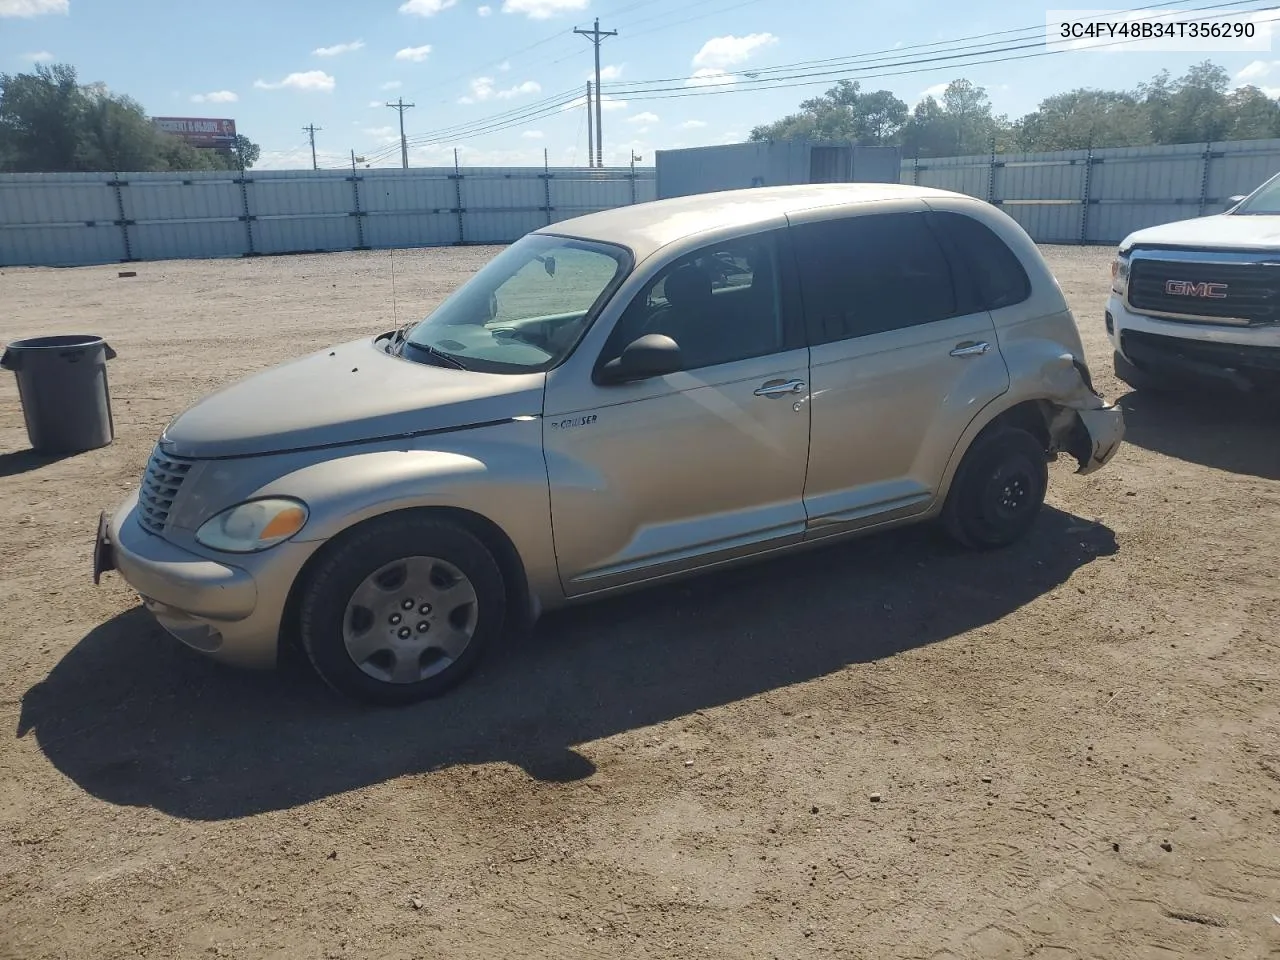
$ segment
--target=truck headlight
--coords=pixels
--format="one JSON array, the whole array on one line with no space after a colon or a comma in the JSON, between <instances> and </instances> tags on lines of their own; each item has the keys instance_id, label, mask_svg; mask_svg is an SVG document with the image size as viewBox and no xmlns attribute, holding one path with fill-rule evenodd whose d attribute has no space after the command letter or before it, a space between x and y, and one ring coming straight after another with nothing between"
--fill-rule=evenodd
<instances>
[{"instance_id":1,"label":"truck headlight","mask_svg":"<svg viewBox=\"0 0 1280 960\"><path fill-rule=\"evenodd\" d=\"M1127 294L1130 265L1129 257L1125 254L1117 254L1111 264L1111 290L1122 298Z\"/></svg>"},{"instance_id":2,"label":"truck headlight","mask_svg":"<svg viewBox=\"0 0 1280 960\"><path fill-rule=\"evenodd\" d=\"M222 511L203 523L196 533L196 541L211 549L233 553L249 553L262 551L289 539L300 531L307 521L308 513L306 505L300 501L286 498L269 498L244 502Z\"/></svg>"}]
</instances>

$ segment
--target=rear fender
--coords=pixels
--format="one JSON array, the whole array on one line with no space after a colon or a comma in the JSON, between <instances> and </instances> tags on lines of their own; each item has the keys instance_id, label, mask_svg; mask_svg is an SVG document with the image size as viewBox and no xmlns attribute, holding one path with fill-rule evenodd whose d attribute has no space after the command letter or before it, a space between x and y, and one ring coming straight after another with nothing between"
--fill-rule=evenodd
<instances>
[{"instance_id":1,"label":"rear fender","mask_svg":"<svg viewBox=\"0 0 1280 960\"><path fill-rule=\"evenodd\" d=\"M1124 433L1123 411L1108 402L1093 389L1090 371L1082 358L1055 341L1039 339L1017 340L1001 347L1010 371L1010 390L991 402L974 417L952 453L944 479L943 491L948 490L961 460L979 434L997 422L1034 428L1051 458L1064 451L1077 460L1077 473L1090 474L1108 463L1118 449Z\"/></svg>"}]
</instances>

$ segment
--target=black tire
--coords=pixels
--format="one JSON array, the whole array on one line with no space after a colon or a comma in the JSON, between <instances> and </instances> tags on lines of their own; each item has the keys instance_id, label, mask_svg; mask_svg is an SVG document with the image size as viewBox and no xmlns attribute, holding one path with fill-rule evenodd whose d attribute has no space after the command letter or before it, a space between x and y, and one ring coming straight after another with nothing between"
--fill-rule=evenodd
<instances>
[{"instance_id":1,"label":"black tire","mask_svg":"<svg viewBox=\"0 0 1280 960\"><path fill-rule=\"evenodd\" d=\"M333 542L303 588L299 610L299 631L302 646L315 670L328 685L343 695L366 703L389 706L410 704L442 694L458 684L476 667L487 648L503 634L506 618L506 592L502 572L491 553L475 535L455 523L424 515L394 514L368 522ZM475 594L475 627L464 650L438 673L414 682L399 683L369 675L349 654L343 635L348 602L368 577L388 564L410 557L432 557L453 566L469 580Z\"/></svg>"},{"instance_id":2,"label":"black tire","mask_svg":"<svg viewBox=\"0 0 1280 960\"><path fill-rule=\"evenodd\" d=\"M1025 430L1007 426L996 426L979 435L966 453L954 478L943 512L944 525L952 537L970 549L994 549L1012 544L1027 533L1035 521L1044 502L1048 478L1046 449L1037 438Z\"/></svg>"},{"instance_id":3,"label":"black tire","mask_svg":"<svg viewBox=\"0 0 1280 960\"><path fill-rule=\"evenodd\" d=\"M1168 379L1155 375L1136 366L1126 358L1118 351L1114 351L1113 356L1113 364L1116 377L1121 381L1136 391L1157 393L1168 392L1173 388L1171 383Z\"/></svg>"}]
</instances>

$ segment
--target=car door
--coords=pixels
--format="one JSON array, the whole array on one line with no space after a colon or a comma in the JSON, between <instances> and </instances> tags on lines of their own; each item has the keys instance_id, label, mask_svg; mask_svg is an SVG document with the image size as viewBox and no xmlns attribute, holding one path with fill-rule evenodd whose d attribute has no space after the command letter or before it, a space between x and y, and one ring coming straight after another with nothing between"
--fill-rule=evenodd
<instances>
[{"instance_id":1,"label":"car door","mask_svg":"<svg viewBox=\"0 0 1280 960\"><path fill-rule=\"evenodd\" d=\"M562 583L567 596L578 596L757 553L801 540L805 530L803 492L809 440L808 359L792 274L783 270L779 246L786 232L778 230L720 241L670 261L639 289L608 335L598 334L592 353L575 357L549 374L544 409L544 432L554 540ZM680 371L629 383L601 383L600 368L638 336L660 332L679 343L684 364Z\"/></svg>"},{"instance_id":2,"label":"car door","mask_svg":"<svg viewBox=\"0 0 1280 960\"><path fill-rule=\"evenodd\" d=\"M924 512L935 499L950 455L973 415L1008 388L1007 370L999 351L991 316L979 303L967 273L954 267L921 201L898 201L856 215L793 217L791 230L811 347L811 453L804 498L811 538Z\"/></svg>"}]
</instances>

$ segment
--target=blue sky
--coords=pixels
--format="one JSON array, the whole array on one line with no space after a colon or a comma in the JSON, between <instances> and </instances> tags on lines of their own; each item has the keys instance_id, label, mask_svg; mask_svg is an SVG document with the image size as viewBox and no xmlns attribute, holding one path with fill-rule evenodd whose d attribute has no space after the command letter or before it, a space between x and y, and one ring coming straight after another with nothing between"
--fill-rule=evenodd
<instances>
[{"instance_id":1,"label":"blue sky","mask_svg":"<svg viewBox=\"0 0 1280 960\"><path fill-rule=\"evenodd\" d=\"M592 70L591 44L570 31L600 16L602 28L620 31L601 48L607 79L622 82L679 78L673 86L694 92L733 89L733 79L752 69L950 41L1044 23L1046 8L1008 0L973 0L965 6L943 0L644 0L254 0L229 0L200 4L184 0L0 0L0 73L27 70L39 59L72 63L84 82L100 81L139 100L151 115L229 117L264 150L261 167L310 166L304 124L315 123L321 166L347 162L349 149L398 165L396 112L381 104L398 96L417 105L405 115L410 138L521 108L584 85ZM1166 67L1176 74L1206 57L1258 86L1280 85L1280 63L1260 51L1226 53L1077 50L1066 54L1007 63L965 66L938 64L910 75L861 77L866 88L888 88L910 104L960 75L986 87L998 113L1021 115L1046 96L1078 86L1130 87ZM624 164L634 150L649 164L655 149L738 141L756 124L777 118L834 81L825 77L813 86L710 95L605 101L606 162ZM440 164L459 147L464 165L541 163L544 147L553 165L586 162L585 110L569 104L563 110L484 135L459 135L411 149L412 164Z\"/></svg>"}]
</instances>

